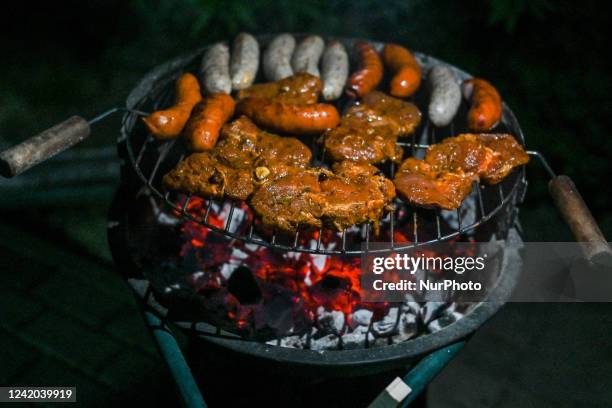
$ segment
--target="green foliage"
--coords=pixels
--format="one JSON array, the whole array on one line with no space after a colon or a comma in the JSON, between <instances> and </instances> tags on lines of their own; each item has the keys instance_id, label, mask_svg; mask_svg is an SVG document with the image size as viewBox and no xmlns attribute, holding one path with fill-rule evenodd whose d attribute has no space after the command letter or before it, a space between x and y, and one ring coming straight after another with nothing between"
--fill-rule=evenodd
<instances>
[{"instance_id":1,"label":"green foliage","mask_svg":"<svg viewBox=\"0 0 612 408\"><path fill-rule=\"evenodd\" d=\"M507 32L513 32L520 18L528 16L538 19L542 19L555 9L555 3L550 0L490 0L490 12L488 18L488 23L493 24L502 23Z\"/></svg>"}]
</instances>

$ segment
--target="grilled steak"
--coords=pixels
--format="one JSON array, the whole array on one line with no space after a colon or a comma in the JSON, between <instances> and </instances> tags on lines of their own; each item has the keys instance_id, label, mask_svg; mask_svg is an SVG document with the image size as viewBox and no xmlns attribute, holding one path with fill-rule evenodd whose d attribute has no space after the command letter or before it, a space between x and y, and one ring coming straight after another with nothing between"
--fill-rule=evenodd
<instances>
[{"instance_id":1,"label":"grilled steak","mask_svg":"<svg viewBox=\"0 0 612 408\"><path fill-rule=\"evenodd\" d=\"M445 139L440 143L431 146L426 155L425 160L432 165L451 171L461 169L466 172L476 174L484 181L490 184L495 184L501 181L516 167L525 164L529 161L529 157L521 145L509 134L462 134L455 137Z\"/></svg>"},{"instance_id":2,"label":"grilled steak","mask_svg":"<svg viewBox=\"0 0 612 408\"><path fill-rule=\"evenodd\" d=\"M235 199L244 200L253 192L253 178L250 169L235 169L222 164L214 155L208 152L192 154L178 164L176 168L164 176L163 181L165 189L206 197L219 198L224 196Z\"/></svg>"},{"instance_id":3,"label":"grilled steak","mask_svg":"<svg viewBox=\"0 0 612 408\"><path fill-rule=\"evenodd\" d=\"M403 162L394 180L399 195L407 201L414 204L427 207L433 206L448 209L458 208L463 200L471 192L471 181L480 180L490 184L496 184L503 180L514 168L527 163L530 159L520 144L510 134L463 134L458 136L445 139L440 143L431 145L423 161L411 158Z\"/></svg>"},{"instance_id":4,"label":"grilled steak","mask_svg":"<svg viewBox=\"0 0 612 408\"><path fill-rule=\"evenodd\" d=\"M337 161L348 160L372 163L378 163L386 160L399 161L402 156L402 149L396 145L398 137L412 133L420 122L421 115L417 107L412 104L375 91L365 96L362 104L353 106L347 110L338 127L327 132L324 137L326 151L333 160Z\"/></svg>"},{"instance_id":5,"label":"grilled steak","mask_svg":"<svg viewBox=\"0 0 612 408\"><path fill-rule=\"evenodd\" d=\"M220 140L211 152L192 154L180 163L162 179L165 189L215 198L226 196L230 198L244 200L253 192L255 182L265 180L270 174L270 168L284 165L293 166L297 168L307 167L313 154L305 145L295 138L278 136L259 129L246 117L242 117L224 126Z\"/></svg>"},{"instance_id":6,"label":"grilled steak","mask_svg":"<svg viewBox=\"0 0 612 408\"><path fill-rule=\"evenodd\" d=\"M395 190L391 181L379 175L368 174L361 169L350 169L350 165L345 165L342 173L351 177L341 176L321 168L302 169L290 167L280 169L271 169L272 177L258 188L252 196L251 205L256 213L260 215L264 224L285 231L294 231L301 225L320 227L325 224L341 230L358 223L373 222L377 232L377 224L384 211L389 208L391 200L395 197Z\"/></svg>"},{"instance_id":7,"label":"grilled steak","mask_svg":"<svg viewBox=\"0 0 612 408\"><path fill-rule=\"evenodd\" d=\"M458 172L450 172L438 169L424 161L413 158L408 158L402 164L394 179L394 183L398 193L403 199L412 204L424 207L437 207L445 209L454 209L459 207L466 196L470 193L473 176L460 171Z\"/></svg>"}]
</instances>

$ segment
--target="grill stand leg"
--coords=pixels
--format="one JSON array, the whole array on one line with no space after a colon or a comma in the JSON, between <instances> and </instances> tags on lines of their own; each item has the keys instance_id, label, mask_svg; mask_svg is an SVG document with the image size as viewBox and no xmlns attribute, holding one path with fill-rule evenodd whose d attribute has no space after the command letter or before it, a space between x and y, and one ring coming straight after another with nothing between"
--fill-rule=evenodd
<instances>
[{"instance_id":1,"label":"grill stand leg","mask_svg":"<svg viewBox=\"0 0 612 408\"><path fill-rule=\"evenodd\" d=\"M206 408L207 406L195 381L188 365L174 337L167 326L162 324L161 320L152 313L144 310L144 314L148 328L152 334L156 344L174 379L180 394L182 406L189 408Z\"/></svg>"},{"instance_id":2,"label":"grill stand leg","mask_svg":"<svg viewBox=\"0 0 612 408\"><path fill-rule=\"evenodd\" d=\"M369 406L369 408L377 408L406 407L417 399L427 386L458 353L465 344L465 341L461 341L435 351L426 356L403 377L403 379L397 378L382 392L378 396Z\"/></svg>"}]
</instances>

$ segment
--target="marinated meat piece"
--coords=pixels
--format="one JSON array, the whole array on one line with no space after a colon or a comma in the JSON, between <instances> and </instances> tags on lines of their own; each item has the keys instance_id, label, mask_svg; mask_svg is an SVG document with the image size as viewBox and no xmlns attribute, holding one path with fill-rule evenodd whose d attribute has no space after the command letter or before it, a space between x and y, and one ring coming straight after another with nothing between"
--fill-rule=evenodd
<instances>
[{"instance_id":1,"label":"marinated meat piece","mask_svg":"<svg viewBox=\"0 0 612 408\"><path fill-rule=\"evenodd\" d=\"M353 106L347 110L338 127L327 132L324 136L324 140L326 151L332 159L337 161L348 160L372 163L379 163L386 160L399 161L404 151L396 144L398 137L412 133L421 121L421 115L417 107L410 103L391 97L380 92L374 91L365 96L362 104Z\"/></svg>"},{"instance_id":2,"label":"marinated meat piece","mask_svg":"<svg viewBox=\"0 0 612 408\"><path fill-rule=\"evenodd\" d=\"M388 95L382 92L374 91L364 96L363 101L366 105L374 110L382 117L387 119L393 125L399 137L412 134L420 123L421 119L421 114L416 105Z\"/></svg>"},{"instance_id":3,"label":"marinated meat piece","mask_svg":"<svg viewBox=\"0 0 612 408\"><path fill-rule=\"evenodd\" d=\"M240 168L249 169L253 167L253 163L259 155L257 144L258 135L262 132L251 120L243 116L225 125L222 129L220 139L215 147L214 152L224 164L234 168Z\"/></svg>"},{"instance_id":4,"label":"marinated meat piece","mask_svg":"<svg viewBox=\"0 0 612 408\"><path fill-rule=\"evenodd\" d=\"M465 134L447 139L430 147L423 161L410 158L403 162L394 180L398 192L407 201L417 205L426 206L435 206L446 209L453 209L458 208L471 189L470 185L473 180L482 180L490 184L495 184L501 181L516 167L527 163L530 159L520 144L510 134Z\"/></svg>"},{"instance_id":5,"label":"marinated meat piece","mask_svg":"<svg viewBox=\"0 0 612 408\"><path fill-rule=\"evenodd\" d=\"M344 160L346 161L337 162L332 165L333 172L338 175L349 178L356 178L363 175L372 175L380 173L380 169L368 163L362 162L356 162L348 160Z\"/></svg>"},{"instance_id":6,"label":"marinated meat piece","mask_svg":"<svg viewBox=\"0 0 612 408\"><path fill-rule=\"evenodd\" d=\"M473 175L458 171L457 173L440 170L424 161L413 158L408 158L402 164L394 179L395 188L397 189L398 195L408 202L412 204L424 207L438 207L444 209L450 210L458 208L467 195L470 193L473 179Z\"/></svg>"},{"instance_id":7,"label":"marinated meat piece","mask_svg":"<svg viewBox=\"0 0 612 408\"><path fill-rule=\"evenodd\" d=\"M488 164L485 170L479 174L482 180L490 184L497 184L510 174L513 169L529 162L529 156L522 146L516 140L511 134L481 134L476 136L487 148L493 151L493 158Z\"/></svg>"},{"instance_id":8,"label":"marinated meat piece","mask_svg":"<svg viewBox=\"0 0 612 408\"><path fill-rule=\"evenodd\" d=\"M326 197L323 218L325 223L332 225L339 231L356 224L372 223L375 235L379 233L379 221L385 210L391 209L391 203L395 195L395 188L392 182L381 175L375 175L364 173L373 171L372 166L365 164L354 164L352 170L348 164L339 169L348 177L335 176L325 178L321 183L321 188Z\"/></svg>"},{"instance_id":9,"label":"marinated meat piece","mask_svg":"<svg viewBox=\"0 0 612 408\"><path fill-rule=\"evenodd\" d=\"M245 116L223 126L221 138L213 150L205 153L193 154L184 160L173 170L164 177L163 184L166 189L190 193L206 197L221 197L226 196L230 198L244 200L253 193L254 183L264 182L275 169L283 166L306 167L310 162L312 153L305 145L295 138L277 136L259 129Z\"/></svg>"},{"instance_id":10,"label":"marinated meat piece","mask_svg":"<svg viewBox=\"0 0 612 408\"><path fill-rule=\"evenodd\" d=\"M260 215L264 224L286 231L294 231L301 225L319 227L324 224L333 226L340 231L357 223L374 222L375 233L378 229L378 221L385 210L389 208L391 200L395 197L395 189L390 180L378 175L352 173L351 178L340 176L322 168L301 169L284 167L272 169L273 176L258 188L252 197L251 204L256 213ZM351 173L347 165L344 170Z\"/></svg>"},{"instance_id":11,"label":"marinated meat piece","mask_svg":"<svg viewBox=\"0 0 612 408\"><path fill-rule=\"evenodd\" d=\"M334 161L348 160L371 163L379 163L389 159L393 161L400 161L403 151L396 143L397 138L394 126L385 118L380 116L376 111L364 106L352 106L341 120L340 126L327 132L324 136L324 140L326 152Z\"/></svg>"},{"instance_id":12,"label":"marinated meat piece","mask_svg":"<svg viewBox=\"0 0 612 408\"><path fill-rule=\"evenodd\" d=\"M326 133L324 137L326 153L335 161L349 160L358 162L375 163L379 163L388 159L394 161L399 161L402 156L403 150L396 144L397 138L393 136L391 128L383 126L366 126L350 123L345 123L344 119L340 126Z\"/></svg>"},{"instance_id":13,"label":"marinated meat piece","mask_svg":"<svg viewBox=\"0 0 612 408\"><path fill-rule=\"evenodd\" d=\"M496 184L503 180L514 168L525 164L529 161L529 157L522 146L509 134L464 134L446 139L441 142L430 147L424 160L433 165L451 172L460 169L467 173L473 173L489 184Z\"/></svg>"},{"instance_id":14,"label":"marinated meat piece","mask_svg":"<svg viewBox=\"0 0 612 408\"><path fill-rule=\"evenodd\" d=\"M257 142L257 146L260 152L256 162L256 166L270 166L285 165L299 167L307 167L311 161L312 157L312 153L309 148L296 138L279 136L268 132L262 131L259 136Z\"/></svg>"},{"instance_id":15,"label":"marinated meat piece","mask_svg":"<svg viewBox=\"0 0 612 408\"><path fill-rule=\"evenodd\" d=\"M193 153L178 164L177 167L164 176L163 184L166 189L200 196L218 198L225 196L234 199L244 200L253 192L253 178L249 169L234 169L221 163L209 152Z\"/></svg>"},{"instance_id":16,"label":"marinated meat piece","mask_svg":"<svg viewBox=\"0 0 612 408\"><path fill-rule=\"evenodd\" d=\"M295 231L299 225L318 227L322 226L321 216L325 205L324 199L319 182L320 175L330 173L323 169L308 169L281 167L282 171L277 171L269 180L259 187L252 197L250 203L253 209L261 218L264 225L287 231Z\"/></svg>"},{"instance_id":17,"label":"marinated meat piece","mask_svg":"<svg viewBox=\"0 0 612 408\"><path fill-rule=\"evenodd\" d=\"M243 116L223 127L221 140L218 142L215 152L220 161L234 168L249 168L263 166L287 165L298 167L306 167L312 159L312 153L309 148L297 139L292 137L283 137L261 130L247 116Z\"/></svg>"},{"instance_id":18,"label":"marinated meat piece","mask_svg":"<svg viewBox=\"0 0 612 408\"><path fill-rule=\"evenodd\" d=\"M278 81L254 85L238 92L238 99L243 99L249 97L272 98L274 101L301 104L312 104L316 103L322 90L322 83L320 79L313 75L304 72L298 73Z\"/></svg>"}]
</instances>

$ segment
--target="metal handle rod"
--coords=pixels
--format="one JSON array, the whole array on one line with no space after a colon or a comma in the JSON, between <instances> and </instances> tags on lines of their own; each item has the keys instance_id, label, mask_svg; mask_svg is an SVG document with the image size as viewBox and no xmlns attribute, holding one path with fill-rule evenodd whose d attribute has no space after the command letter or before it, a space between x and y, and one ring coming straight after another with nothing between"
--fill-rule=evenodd
<instances>
[{"instance_id":1,"label":"metal handle rod","mask_svg":"<svg viewBox=\"0 0 612 408\"><path fill-rule=\"evenodd\" d=\"M165 361L174 379L179 391L183 405L188 408L206 408L207 406L204 400L187 363L174 337L167 327L163 325L161 321L156 315L149 311L145 311L144 313L148 328L150 329L157 346Z\"/></svg>"},{"instance_id":2,"label":"metal handle rod","mask_svg":"<svg viewBox=\"0 0 612 408\"><path fill-rule=\"evenodd\" d=\"M612 250L585 202L571 179L564 175L556 175L542 154L536 151L528 151L528 154L537 157L551 178L548 185L550 194L554 202L562 217L572 232L577 242L582 242L585 244L581 248L587 260L596 265L612 267Z\"/></svg>"},{"instance_id":3,"label":"metal handle rod","mask_svg":"<svg viewBox=\"0 0 612 408\"><path fill-rule=\"evenodd\" d=\"M140 115L146 115L146 113L121 107L115 107L99 115L88 121L82 117L78 116L73 116L66 120L12 147L0 152L0 175L6 178L10 178L18 175L40 163L58 154L79 143L90 135L90 126L102 120L116 112L123 111L128 111Z\"/></svg>"}]
</instances>

